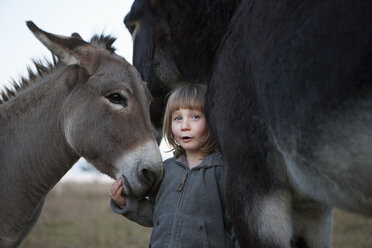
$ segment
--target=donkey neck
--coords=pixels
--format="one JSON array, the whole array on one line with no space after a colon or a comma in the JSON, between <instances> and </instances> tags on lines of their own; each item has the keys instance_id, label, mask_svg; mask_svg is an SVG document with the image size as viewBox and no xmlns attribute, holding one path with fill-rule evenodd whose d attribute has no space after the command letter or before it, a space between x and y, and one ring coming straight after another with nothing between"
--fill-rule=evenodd
<instances>
[{"instance_id":1,"label":"donkey neck","mask_svg":"<svg viewBox=\"0 0 372 248\"><path fill-rule=\"evenodd\" d=\"M15 178L16 185L1 185L0 190L0 196L7 199L9 206L15 205L25 205L25 209L20 210L27 212L33 210L50 190L71 167L77 161L79 157L67 144L60 125L61 121L60 111L66 98L69 94L69 90L65 83L74 73L73 68L65 67L57 69L52 75L48 75L38 82L21 92L9 101L0 106L0 163L1 169L0 182L5 182L4 178ZM23 215L26 213L19 213Z\"/></svg>"}]
</instances>

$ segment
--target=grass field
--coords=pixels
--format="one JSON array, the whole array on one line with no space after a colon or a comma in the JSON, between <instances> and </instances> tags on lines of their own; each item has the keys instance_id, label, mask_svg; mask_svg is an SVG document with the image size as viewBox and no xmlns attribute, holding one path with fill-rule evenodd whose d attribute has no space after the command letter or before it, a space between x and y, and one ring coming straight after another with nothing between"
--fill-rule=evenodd
<instances>
[{"instance_id":1,"label":"grass field","mask_svg":"<svg viewBox=\"0 0 372 248\"><path fill-rule=\"evenodd\" d=\"M49 193L45 203L43 211L36 225L30 234L24 241L20 247L23 248L42 248L46 247L61 248L109 248L113 247L134 248L143 248L147 246L151 231L151 228L146 228L129 221L123 217L115 214L111 210L109 204L109 191L110 185L106 184L81 184L65 183L59 185ZM368 248L372 247L372 218L368 219L352 214L336 210L335 215L334 231L332 241L332 247L339 248Z\"/></svg>"}]
</instances>

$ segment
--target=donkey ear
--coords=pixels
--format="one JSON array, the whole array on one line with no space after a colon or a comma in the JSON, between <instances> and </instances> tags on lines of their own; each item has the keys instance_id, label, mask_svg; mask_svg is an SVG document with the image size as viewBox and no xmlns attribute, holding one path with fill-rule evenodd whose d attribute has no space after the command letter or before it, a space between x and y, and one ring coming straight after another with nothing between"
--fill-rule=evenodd
<instances>
[{"instance_id":1,"label":"donkey ear","mask_svg":"<svg viewBox=\"0 0 372 248\"><path fill-rule=\"evenodd\" d=\"M83 50L79 48L88 45L88 43L82 40L80 36L73 35L73 37L62 36L60 35L55 35L44 31L39 28L31 21L27 21L26 23L28 27L39 41L45 45L52 53L56 55L65 63L69 65L82 65Z\"/></svg>"}]
</instances>

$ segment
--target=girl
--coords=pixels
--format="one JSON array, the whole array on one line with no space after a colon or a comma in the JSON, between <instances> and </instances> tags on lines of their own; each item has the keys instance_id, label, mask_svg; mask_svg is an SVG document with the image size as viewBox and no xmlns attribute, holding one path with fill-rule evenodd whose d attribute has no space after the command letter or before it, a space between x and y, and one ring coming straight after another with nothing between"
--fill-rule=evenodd
<instances>
[{"instance_id":1,"label":"girl","mask_svg":"<svg viewBox=\"0 0 372 248\"><path fill-rule=\"evenodd\" d=\"M204 113L204 106L206 90L206 86L195 84L188 84L177 89L170 96L166 108L164 120L164 134L166 142L173 148L175 157L164 161L164 177L155 198L133 199L122 195L122 184L121 179L114 182L111 188L111 207L114 212L123 215L129 219L145 226L154 227L152 233L149 247L156 248L173 247L187 247L191 248L202 247L234 247L234 235L230 219L226 212L223 196L223 160L220 153L216 152L216 145L211 136Z\"/></svg>"}]
</instances>

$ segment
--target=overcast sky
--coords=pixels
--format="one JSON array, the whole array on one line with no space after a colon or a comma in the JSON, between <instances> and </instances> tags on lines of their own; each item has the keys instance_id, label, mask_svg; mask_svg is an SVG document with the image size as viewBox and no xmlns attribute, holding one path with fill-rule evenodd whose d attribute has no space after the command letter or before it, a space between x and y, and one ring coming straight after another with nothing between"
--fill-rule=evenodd
<instances>
[{"instance_id":1,"label":"overcast sky","mask_svg":"<svg viewBox=\"0 0 372 248\"><path fill-rule=\"evenodd\" d=\"M128 13L134 0L52 0L0 0L0 68L0 90L6 85L10 85L11 78L17 80L22 76L27 76L26 66L32 67L32 59L42 58L46 57L51 58L50 52L33 36L26 26L25 21L31 20L42 29L51 33L65 35L69 35L74 32L78 32L85 40L89 40L93 34L100 34L104 31L107 34L112 34L118 38L114 45L118 49L117 54L124 56L131 64L132 60L132 41L130 36L123 23L124 16Z\"/></svg>"},{"instance_id":2,"label":"overcast sky","mask_svg":"<svg viewBox=\"0 0 372 248\"><path fill-rule=\"evenodd\" d=\"M114 45L117 49L116 53L122 56L132 63L132 40L130 35L123 23L124 16L128 13L134 0L52 0L0 0L0 81L0 91L6 86L11 86L11 79L19 80L21 76L27 77L27 65L34 69L32 59L40 59L47 58L51 60L50 52L34 37L25 24L26 20L31 20L42 29L51 33L63 35L70 35L74 32L78 32L84 40L89 40L93 35L102 33L114 35L117 39ZM171 156L173 154L162 152L163 158ZM169 149L162 144L162 151Z\"/></svg>"}]
</instances>

